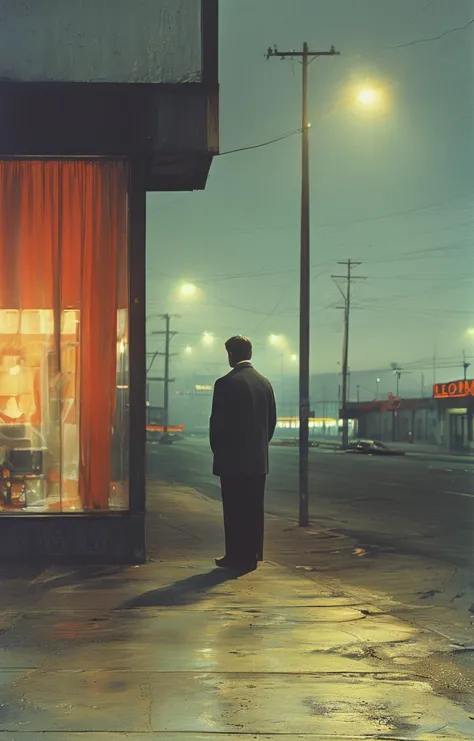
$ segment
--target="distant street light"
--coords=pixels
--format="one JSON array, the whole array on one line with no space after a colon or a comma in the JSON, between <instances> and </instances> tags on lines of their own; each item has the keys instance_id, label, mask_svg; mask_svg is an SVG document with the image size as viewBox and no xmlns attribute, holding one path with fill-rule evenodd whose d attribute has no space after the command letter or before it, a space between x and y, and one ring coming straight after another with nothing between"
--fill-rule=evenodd
<instances>
[{"instance_id":1,"label":"distant street light","mask_svg":"<svg viewBox=\"0 0 474 741\"><path fill-rule=\"evenodd\" d=\"M214 343L214 336L212 333L205 331L202 336L203 341L205 345L210 346Z\"/></svg>"},{"instance_id":2,"label":"distant street light","mask_svg":"<svg viewBox=\"0 0 474 741\"><path fill-rule=\"evenodd\" d=\"M281 346L282 342L283 339L281 335L271 334L268 339L270 344L276 347Z\"/></svg>"},{"instance_id":3,"label":"distant street light","mask_svg":"<svg viewBox=\"0 0 474 741\"><path fill-rule=\"evenodd\" d=\"M376 400L380 399L379 398L379 385L381 380L382 379L378 378L376 380L377 385L376 390Z\"/></svg>"},{"instance_id":4,"label":"distant street light","mask_svg":"<svg viewBox=\"0 0 474 741\"><path fill-rule=\"evenodd\" d=\"M192 347L189 345L187 345L184 349L185 353L187 354L191 354L192 352Z\"/></svg>"},{"instance_id":5,"label":"distant street light","mask_svg":"<svg viewBox=\"0 0 474 741\"><path fill-rule=\"evenodd\" d=\"M298 359L298 355L296 354L292 354L291 356L291 360L294 362L296 362Z\"/></svg>"}]
</instances>

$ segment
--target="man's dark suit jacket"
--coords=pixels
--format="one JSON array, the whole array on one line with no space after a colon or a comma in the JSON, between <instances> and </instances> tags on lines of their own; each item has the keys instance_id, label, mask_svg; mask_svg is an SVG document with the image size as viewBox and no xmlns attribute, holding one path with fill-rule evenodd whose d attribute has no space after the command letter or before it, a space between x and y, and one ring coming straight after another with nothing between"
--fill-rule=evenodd
<instances>
[{"instance_id":1,"label":"man's dark suit jacket","mask_svg":"<svg viewBox=\"0 0 474 741\"><path fill-rule=\"evenodd\" d=\"M273 390L269 381L255 370L250 362L241 362L229 374L217 380L215 384L210 423L210 443L214 458L213 473L218 476L240 476L268 474L268 445L273 435L276 424L276 408Z\"/></svg>"}]
</instances>

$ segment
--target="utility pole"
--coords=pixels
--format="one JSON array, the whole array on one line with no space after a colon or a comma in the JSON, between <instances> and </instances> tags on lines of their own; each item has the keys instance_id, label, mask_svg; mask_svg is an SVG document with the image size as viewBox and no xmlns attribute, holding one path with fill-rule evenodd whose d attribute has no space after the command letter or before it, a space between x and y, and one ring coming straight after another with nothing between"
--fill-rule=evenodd
<instances>
[{"instance_id":1,"label":"utility pole","mask_svg":"<svg viewBox=\"0 0 474 741\"><path fill-rule=\"evenodd\" d=\"M348 268L346 276L336 275L332 276L344 300L344 329L343 346L342 369L342 448L347 449L349 440L348 419L348 385L349 371L348 367L349 349L350 316L351 302L351 285L354 280L362 280L366 277L352 275L352 269L362 264L354 261L350 260L337 262L340 265L344 265ZM339 285L338 280L346 280L346 285L345 290Z\"/></svg>"},{"instance_id":2,"label":"utility pole","mask_svg":"<svg viewBox=\"0 0 474 741\"><path fill-rule=\"evenodd\" d=\"M400 388L400 380L403 370L398 363L391 363L391 367L393 372L396 377L396 392L394 406L392 410L392 442L399 441L399 410Z\"/></svg>"},{"instance_id":3,"label":"utility pole","mask_svg":"<svg viewBox=\"0 0 474 741\"><path fill-rule=\"evenodd\" d=\"M467 380L467 372L470 366L470 364L466 359L466 354L464 349L463 351L463 364L464 380Z\"/></svg>"},{"instance_id":4,"label":"utility pole","mask_svg":"<svg viewBox=\"0 0 474 741\"><path fill-rule=\"evenodd\" d=\"M169 374L170 366L170 342L171 338L170 321L170 315L166 314L165 319L166 326L165 333L165 351L164 374L164 420L163 424L164 428L164 434L166 434L168 430L169 420L169 388L170 378Z\"/></svg>"},{"instance_id":5,"label":"utility pole","mask_svg":"<svg viewBox=\"0 0 474 741\"><path fill-rule=\"evenodd\" d=\"M146 373L146 402L147 406L146 415L146 421L147 425L150 425L150 385L149 376L155 361L158 355L156 351L152 353L147 353L147 356L151 355L151 360L147 368Z\"/></svg>"},{"instance_id":6,"label":"utility pole","mask_svg":"<svg viewBox=\"0 0 474 741\"><path fill-rule=\"evenodd\" d=\"M282 351L281 356L281 404L282 408L283 416L285 416L285 408L286 404L285 397L284 374L284 355Z\"/></svg>"},{"instance_id":7,"label":"utility pole","mask_svg":"<svg viewBox=\"0 0 474 741\"><path fill-rule=\"evenodd\" d=\"M302 63L302 122L301 129L302 139L301 154L302 158L301 179L301 214L300 237L300 316L299 351L299 526L309 526L308 476L309 421L310 401L309 375L310 353L310 220L309 197L310 188L309 181L309 151L308 84L308 64L316 58L339 55L334 46L328 51L309 51L308 43L304 42L302 51L278 51L276 46L267 50L266 59L273 57L299 59Z\"/></svg>"},{"instance_id":8,"label":"utility pole","mask_svg":"<svg viewBox=\"0 0 474 741\"><path fill-rule=\"evenodd\" d=\"M393 372L396 377L396 396L397 400L399 398L400 384L400 380L402 373L403 369L396 363L392 363L391 366Z\"/></svg>"},{"instance_id":9,"label":"utility pole","mask_svg":"<svg viewBox=\"0 0 474 741\"><path fill-rule=\"evenodd\" d=\"M156 352L154 356L159 355L164 356L164 377L149 378L150 381L161 381L164 383L163 404L163 422L164 434L167 434L169 423L169 384L174 382L175 378L170 378L170 358L177 354L170 352L170 345L171 339L178 333L175 331L171 331L171 322L172 316L169 314L160 315L165 322L165 330L155 331L151 334L165 336L165 352Z\"/></svg>"}]
</instances>

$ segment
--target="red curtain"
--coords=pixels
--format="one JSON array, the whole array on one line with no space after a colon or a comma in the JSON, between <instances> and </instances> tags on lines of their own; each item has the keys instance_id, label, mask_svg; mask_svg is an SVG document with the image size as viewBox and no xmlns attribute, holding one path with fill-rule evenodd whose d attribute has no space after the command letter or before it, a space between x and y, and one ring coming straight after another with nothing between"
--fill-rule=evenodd
<instances>
[{"instance_id":1,"label":"red curtain","mask_svg":"<svg viewBox=\"0 0 474 741\"><path fill-rule=\"evenodd\" d=\"M80 346L78 376L78 401L80 432L79 491L83 507L87 509L108 509L111 462L111 425L114 412L116 387L117 310L127 294L127 207L128 173L126 163L118 161L32 160L0 161L0 309L53 309L57 354L59 358L61 313L65 309L80 309Z\"/></svg>"}]
</instances>

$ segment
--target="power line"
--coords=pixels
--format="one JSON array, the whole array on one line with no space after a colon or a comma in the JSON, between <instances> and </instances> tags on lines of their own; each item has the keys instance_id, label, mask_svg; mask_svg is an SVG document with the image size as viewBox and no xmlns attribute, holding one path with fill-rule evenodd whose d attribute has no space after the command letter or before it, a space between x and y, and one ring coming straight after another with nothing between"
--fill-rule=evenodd
<instances>
[{"instance_id":1,"label":"power line","mask_svg":"<svg viewBox=\"0 0 474 741\"><path fill-rule=\"evenodd\" d=\"M230 304L226 301L223 305L223 303L211 304L208 303L200 305L210 308L218 308L221 312L225 309L229 309L241 311L247 313L253 314L261 316L268 316L268 311L263 311L241 306Z\"/></svg>"},{"instance_id":2,"label":"power line","mask_svg":"<svg viewBox=\"0 0 474 741\"><path fill-rule=\"evenodd\" d=\"M407 261L407 257L412 259L408 261L414 261L418 259L423 258L434 253L441 253L449 251L468 248L472 250L472 239L466 239L458 242L446 245L442 245L415 250L408 251L400 253L396 256L391 256L384 258L376 258L371 261L375 264L385 264L394 262Z\"/></svg>"},{"instance_id":3,"label":"power line","mask_svg":"<svg viewBox=\"0 0 474 741\"><path fill-rule=\"evenodd\" d=\"M301 128L286 133L279 136L273 139L269 140L256 144L237 148L218 153L219 157L235 153L252 150L268 146L272 144L276 143L293 136L302 132Z\"/></svg>"},{"instance_id":4,"label":"power line","mask_svg":"<svg viewBox=\"0 0 474 741\"><path fill-rule=\"evenodd\" d=\"M314 229L320 229L369 223L410 215L421 214L426 211L438 209L449 204L453 204L465 198L472 198L472 193L464 193L454 198L448 198L422 206L405 209L399 211L361 218L321 223L316 223ZM263 225L252 228L241 228L227 227L228 231L240 234L256 233L262 231L269 231L268 225ZM288 227L282 226L280 227L273 227L271 231L287 231ZM464 225L464 224L453 225L453 228ZM465 209L470 208L466 205ZM465 225L468 225L466 221Z\"/></svg>"},{"instance_id":5,"label":"power line","mask_svg":"<svg viewBox=\"0 0 474 741\"><path fill-rule=\"evenodd\" d=\"M415 17L420 15L423 13L430 7L434 4L435 0L428 0L425 4L421 9L419 8L411 15L409 17L406 21L407 23L412 21Z\"/></svg>"},{"instance_id":6,"label":"power line","mask_svg":"<svg viewBox=\"0 0 474 741\"><path fill-rule=\"evenodd\" d=\"M326 228L335 226L356 225L356 224L369 223L423 212L438 208L448 203L452 203L461 199L472 196L470 193L465 193L453 199L445 199L422 206L401 210L396 212L388 213L372 217L368 217L359 219L333 222L329 222L321 224L317 224L315 228Z\"/></svg>"},{"instance_id":7,"label":"power line","mask_svg":"<svg viewBox=\"0 0 474 741\"><path fill-rule=\"evenodd\" d=\"M396 49L407 48L416 45L420 44L433 42L441 39L448 35L461 31L466 29L474 23L474 19L472 19L466 23L462 25L445 31L436 36L423 38L410 41L405 43L392 46L388 47L390 49Z\"/></svg>"}]
</instances>

